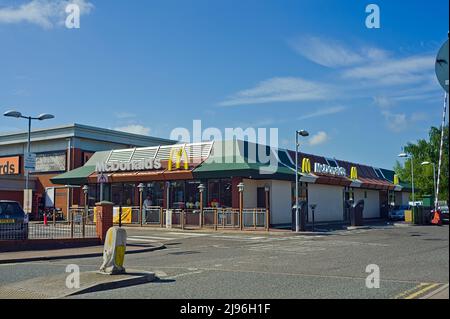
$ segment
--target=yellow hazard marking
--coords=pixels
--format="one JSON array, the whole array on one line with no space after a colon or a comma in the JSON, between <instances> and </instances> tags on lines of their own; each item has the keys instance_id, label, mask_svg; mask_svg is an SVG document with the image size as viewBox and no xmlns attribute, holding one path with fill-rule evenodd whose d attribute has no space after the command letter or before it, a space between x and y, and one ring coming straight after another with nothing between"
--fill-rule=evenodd
<instances>
[{"instance_id":1,"label":"yellow hazard marking","mask_svg":"<svg viewBox=\"0 0 450 319\"><path fill-rule=\"evenodd\" d=\"M420 284L411 289L405 291L395 296L394 299L413 299L436 287L440 285L436 283L432 284L433 283L420 283Z\"/></svg>"},{"instance_id":2,"label":"yellow hazard marking","mask_svg":"<svg viewBox=\"0 0 450 319\"><path fill-rule=\"evenodd\" d=\"M124 262L125 250L125 246L117 246L116 248L115 263L117 266L122 267Z\"/></svg>"}]
</instances>

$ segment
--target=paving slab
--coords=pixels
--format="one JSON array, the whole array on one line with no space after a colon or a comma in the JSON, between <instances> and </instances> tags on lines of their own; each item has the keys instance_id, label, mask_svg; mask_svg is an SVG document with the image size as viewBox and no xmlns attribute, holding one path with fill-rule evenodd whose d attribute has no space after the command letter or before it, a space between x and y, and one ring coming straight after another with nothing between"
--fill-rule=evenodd
<instances>
[{"instance_id":1,"label":"paving slab","mask_svg":"<svg viewBox=\"0 0 450 319\"><path fill-rule=\"evenodd\" d=\"M67 273L50 276L39 277L0 287L0 299L53 299L62 298L70 296L101 291L142 284L150 282L155 279L155 274L151 272L128 269L125 274L113 275L104 274L97 271L83 272L80 273L80 286L77 288L68 288L66 284L67 277L72 273Z\"/></svg>"},{"instance_id":2,"label":"paving slab","mask_svg":"<svg viewBox=\"0 0 450 319\"><path fill-rule=\"evenodd\" d=\"M4 252L0 253L0 264L14 263L35 261L39 261L61 259L83 258L103 256L103 245L97 245L99 246L94 246L78 248L73 248L50 250L27 251L11 252ZM137 243L135 244L127 244L126 254L130 254L148 252L164 248L165 246L161 243L154 243L150 244L146 243Z\"/></svg>"}]
</instances>

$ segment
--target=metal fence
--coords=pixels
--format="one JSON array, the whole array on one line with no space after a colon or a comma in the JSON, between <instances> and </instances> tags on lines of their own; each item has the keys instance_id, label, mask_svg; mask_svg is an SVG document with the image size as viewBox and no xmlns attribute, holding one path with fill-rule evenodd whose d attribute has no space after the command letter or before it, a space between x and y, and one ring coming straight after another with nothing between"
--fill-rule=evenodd
<instances>
[{"instance_id":1,"label":"metal fence","mask_svg":"<svg viewBox=\"0 0 450 319\"><path fill-rule=\"evenodd\" d=\"M0 223L0 240L14 240L37 239L59 239L82 238L96 238L97 236L96 226L94 222L93 209L86 210L83 208L71 208L69 212L67 220L57 220L54 215L47 216L46 221L31 221L27 223L15 221L10 221L10 223Z\"/></svg>"}]
</instances>

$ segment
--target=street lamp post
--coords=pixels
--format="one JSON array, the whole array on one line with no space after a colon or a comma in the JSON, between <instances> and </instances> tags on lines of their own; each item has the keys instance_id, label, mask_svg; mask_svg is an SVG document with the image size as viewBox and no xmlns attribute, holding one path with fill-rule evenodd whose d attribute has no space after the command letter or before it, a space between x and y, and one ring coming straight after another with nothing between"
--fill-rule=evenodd
<instances>
[{"instance_id":1,"label":"street lamp post","mask_svg":"<svg viewBox=\"0 0 450 319\"><path fill-rule=\"evenodd\" d=\"M89 187L86 185L84 185L82 189L84 194L84 212L82 218L82 235L84 239L85 237L85 227L86 219L88 215L88 197Z\"/></svg>"},{"instance_id":2,"label":"street lamp post","mask_svg":"<svg viewBox=\"0 0 450 319\"><path fill-rule=\"evenodd\" d=\"M298 203L299 184L298 169L298 161L299 141L299 135L303 137L305 137L310 136L308 132L304 130L298 130L300 131L296 131L296 139L295 137L296 143L295 164L296 172L295 177L296 181L295 194L295 219L296 225L295 229L297 233L298 232L300 231L299 226L299 220L298 212L299 214Z\"/></svg>"},{"instance_id":3,"label":"street lamp post","mask_svg":"<svg viewBox=\"0 0 450 319\"><path fill-rule=\"evenodd\" d=\"M412 192L412 196L413 206L415 206L415 198L414 181L414 172L413 163L413 159L412 154L410 157L409 155L405 153L402 153L398 155L398 157L403 158L405 158L410 159L411 163L411 180Z\"/></svg>"},{"instance_id":4,"label":"street lamp post","mask_svg":"<svg viewBox=\"0 0 450 319\"><path fill-rule=\"evenodd\" d=\"M243 230L243 198L244 184L245 183L241 182L236 186L238 187L239 195L239 214L240 230Z\"/></svg>"},{"instance_id":5,"label":"street lamp post","mask_svg":"<svg viewBox=\"0 0 450 319\"><path fill-rule=\"evenodd\" d=\"M267 184L265 187L265 197L266 215L266 230L269 231L270 229L270 204L269 200L270 188Z\"/></svg>"},{"instance_id":6,"label":"street lamp post","mask_svg":"<svg viewBox=\"0 0 450 319\"><path fill-rule=\"evenodd\" d=\"M145 187L143 183L139 183L139 185L137 186L139 193L139 201L140 219L140 225L142 228L143 224L143 221L145 216L144 211L145 210L143 207L143 192Z\"/></svg>"},{"instance_id":7,"label":"street lamp post","mask_svg":"<svg viewBox=\"0 0 450 319\"><path fill-rule=\"evenodd\" d=\"M205 188L206 187L202 184L201 183L198 187L198 189L200 197L200 208L199 223L199 227L202 228L203 220L203 195Z\"/></svg>"},{"instance_id":8,"label":"street lamp post","mask_svg":"<svg viewBox=\"0 0 450 319\"><path fill-rule=\"evenodd\" d=\"M436 211L437 209L437 204L436 187L436 167L435 163L427 161L425 161L420 164L423 166L432 165L433 169L433 180L434 198L435 196L434 203L434 207Z\"/></svg>"},{"instance_id":9,"label":"street lamp post","mask_svg":"<svg viewBox=\"0 0 450 319\"><path fill-rule=\"evenodd\" d=\"M11 110L4 113L4 116L8 117L19 118L27 119L28 121L28 128L27 149L27 154L30 154L31 150L31 124L32 120L37 120L41 121L54 118L54 115L45 113L41 114L37 117L25 116L21 114L23 113L13 110ZM29 187L29 172L27 169L26 174L26 188L28 191Z\"/></svg>"}]
</instances>

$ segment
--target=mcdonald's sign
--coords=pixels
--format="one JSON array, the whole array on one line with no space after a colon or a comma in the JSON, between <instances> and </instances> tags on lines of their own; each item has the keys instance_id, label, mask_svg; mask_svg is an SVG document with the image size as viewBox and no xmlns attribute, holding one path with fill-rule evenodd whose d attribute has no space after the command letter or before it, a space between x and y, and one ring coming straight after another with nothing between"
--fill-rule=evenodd
<instances>
[{"instance_id":1,"label":"mcdonald's sign","mask_svg":"<svg viewBox=\"0 0 450 319\"><path fill-rule=\"evenodd\" d=\"M302 173L308 174L311 173L311 163L309 159L310 158L303 158L302 163Z\"/></svg>"},{"instance_id":2,"label":"mcdonald's sign","mask_svg":"<svg viewBox=\"0 0 450 319\"><path fill-rule=\"evenodd\" d=\"M397 174L395 174L394 177L394 182L393 180L394 184L394 185L398 185L399 183L399 178Z\"/></svg>"},{"instance_id":3,"label":"mcdonald's sign","mask_svg":"<svg viewBox=\"0 0 450 319\"><path fill-rule=\"evenodd\" d=\"M188 156L186 150L182 147L178 149L176 149L172 148L170 152L168 164L168 171L172 171L173 167L173 159L174 155L176 155L175 168L180 170L181 166L181 160L183 159L184 170L188 170L189 169L189 165Z\"/></svg>"},{"instance_id":4,"label":"mcdonald's sign","mask_svg":"<svg viewBox=\"0 0 450 319\"><path fill-rule=\"evenodd\" d=\"M358 179L358 174L357 169L354 165L352 168L351 166L351 171L350 178L355 180Z\"/></svg>"}]
</instances>

